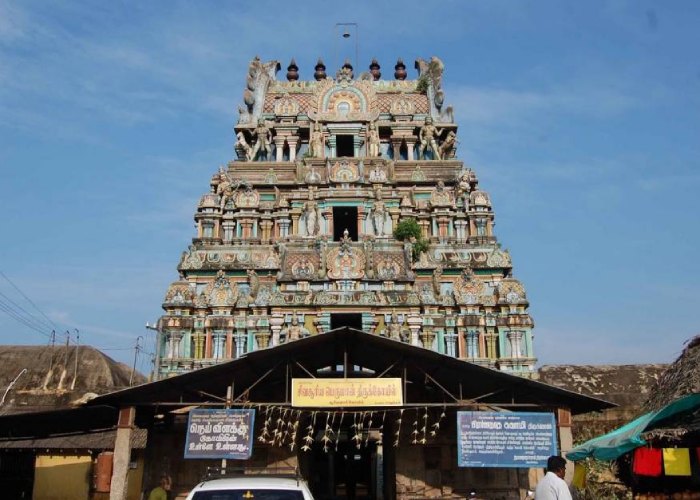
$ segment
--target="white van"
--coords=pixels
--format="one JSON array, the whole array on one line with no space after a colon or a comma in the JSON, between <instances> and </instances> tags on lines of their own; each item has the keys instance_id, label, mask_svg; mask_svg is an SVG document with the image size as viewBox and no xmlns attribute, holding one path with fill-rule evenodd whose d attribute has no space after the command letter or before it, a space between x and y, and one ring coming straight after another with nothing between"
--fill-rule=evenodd
<instances>
[{"instance_id":1,"label":"white van","mask_svg":"<svg viewBox=\"0 0 700 500\"><path fill-rule=\"evenodd\" d=\"M240 476L206 480L197 485L188 495L187 500L314 500L305 480L299 477L260 476L242 475Z\"/></svg>"}]
</instances>

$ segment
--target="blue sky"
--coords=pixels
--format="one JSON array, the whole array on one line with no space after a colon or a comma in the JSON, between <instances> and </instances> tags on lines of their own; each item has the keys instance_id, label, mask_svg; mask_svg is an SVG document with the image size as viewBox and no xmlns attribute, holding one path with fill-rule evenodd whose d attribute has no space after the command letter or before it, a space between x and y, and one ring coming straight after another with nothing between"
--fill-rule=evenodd
<instances>
[{"instance_id":1,"label":"blue sky","mask_svg":"<svg viewBox=\"0 0 700 500\"><path fill-rule=\"evenodd\" d=\"M166 286L177 277L176 263L194 233L192 214L214 171L233 157L233 133L250 58L279 59L284 67L295 56L303 79L310 79L317 57L323 57L332 73L346 47L332 36L336 22L359 22L359 68L364 71L375 56L385 77L392 78L396 57L402 57L411 71L415 58L436 55L444 59L446 102L454 106L460 130L459 157L476 170L482 187L493 195L499 241L512 252L516 274L525 284L536 324L535 348L541 364L667 362L679 354L685 340L698 333L700 305L699 265L700 113L700 4L693 1L556 1L330 2L48 2L0 0L0 196L2 248L0 269L32 299L60 331L79 329L82 342L106 349L112 357L131 363L137 335L152 340L143 323L157 319ZM0 343L43 344L48 338L0 314ZM0 279L0 292L31 310L6 280ZM148 371L145 356L138 365Z\"/></svg>"}]
</instances>

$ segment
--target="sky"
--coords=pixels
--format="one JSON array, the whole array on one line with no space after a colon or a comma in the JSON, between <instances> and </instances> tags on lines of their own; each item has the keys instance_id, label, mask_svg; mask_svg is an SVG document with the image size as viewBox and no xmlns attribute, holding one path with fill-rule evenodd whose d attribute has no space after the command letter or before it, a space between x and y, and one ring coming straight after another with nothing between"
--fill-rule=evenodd
<instances>
[{"instance_id":1,"label":"sky","mask_svg":"<svg viewBox=\"0 0 700 500\"><path fill-rule=\"evenodd\" d=\"M281 80L292 56L297 61L302 79L311 79L317 57L322 57L333 75L343 55L357 56L356 71L364 71L375 56L390 80L397 57L402 57L414 79L413 60L438 55L444 62L445 101L454 107L459 130L458 157L477 172L481 188L492 195L498 240L512 252L515 276L525 284L535 325L535 352L540 364L617 364L670 362L681 353L684 341L699 333L700 99L700 3L693 1L600 0L332 2L120 1L60 2L0 0L0 289L0 299L9 299L29 313L31 328L0 310L0 344L47 344L50 330L59 332L57 342L65 342L65 332L131 365L138 336L145 350L136 363L148 373L154 335L143 326L158 319L167 285L177 279L176 265L194 234L193 216L199 196L208 191L211 174L234 157L232 128L237 120L249 61L255 56L282 62ZM351 39L343 40L334 28L338 22L358 23Z\"/></svg>"}]
</instances>

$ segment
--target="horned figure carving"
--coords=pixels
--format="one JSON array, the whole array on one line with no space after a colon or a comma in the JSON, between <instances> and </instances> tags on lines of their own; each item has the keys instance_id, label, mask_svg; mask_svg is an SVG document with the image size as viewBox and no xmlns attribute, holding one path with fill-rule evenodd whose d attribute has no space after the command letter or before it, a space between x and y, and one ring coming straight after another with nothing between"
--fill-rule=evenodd
<instances>
[{"instance_id":1,"label":"horned figure carving","mask_svg":"<svg viewBox=\"0 0 700 500\"><path fill-rule=\"evenodd\" d=\"M263 63L257 55L251 62L248 69L247 82L247 87L244 91L244 102L247 108L239 107L240 118L239 123L243 124L250 123L254 123L261 117L264 100L265 95L269 86L270 82L276 80L276 74L281 68L279 61L274 60Z\"/></svg>"},{"instance_id":2,"label":"horned figure carving","mask_svg":"<svg viewBox=\"0 0 700 500\"><path fill-rule=\"evenodd\" d=\"M428 62L419 57L415 62L415 67L419 73L419 78L426 78L428 85L426 91L430 107L430 114L432 118L438 122L447 123L453 123L454 121L452 106L448 106L443 109L444 103L444 92L442 88L442 76L444 69L444 63L438 58L434 56Z\"/></svg>"}]
</instances>

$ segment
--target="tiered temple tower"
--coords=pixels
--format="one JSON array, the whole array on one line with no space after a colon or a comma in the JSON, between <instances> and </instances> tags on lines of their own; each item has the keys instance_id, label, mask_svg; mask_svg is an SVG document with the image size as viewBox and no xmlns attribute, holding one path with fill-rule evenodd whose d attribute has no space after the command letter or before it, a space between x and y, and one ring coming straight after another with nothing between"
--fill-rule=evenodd
<instances>
[{"instance_id":1,"label":"tiered temple tower","mask_svg":"<svg viewBox=\"0 0 700 500\"><path fill-rule=\"evenodd\" d=\"M284 82L275 79L281 65L276 61L263 62L257 57L250 63L236 135L235 159L215 172L196 210L197 234L178 264L180 278L168 288L159 325L156 373L159 378L232 359L254 350L264 349L346 326L505 371L527 375L535 369L531 320L524 286L512 276L511 254L501 248L493 232L494 218L489 195L479 187L476 173L456 158L457 130L450 107L445 105L442 86L443 64L438 58L416 60L417 79L408 81L405 63L397 61L393 79L382 79L380 65L373 59L368 71L356 77L348 61L333 77L327 76L325 64L319 59L311 81L300 81L298 65L292 60Z\"/></svg>"}]
</instances>

